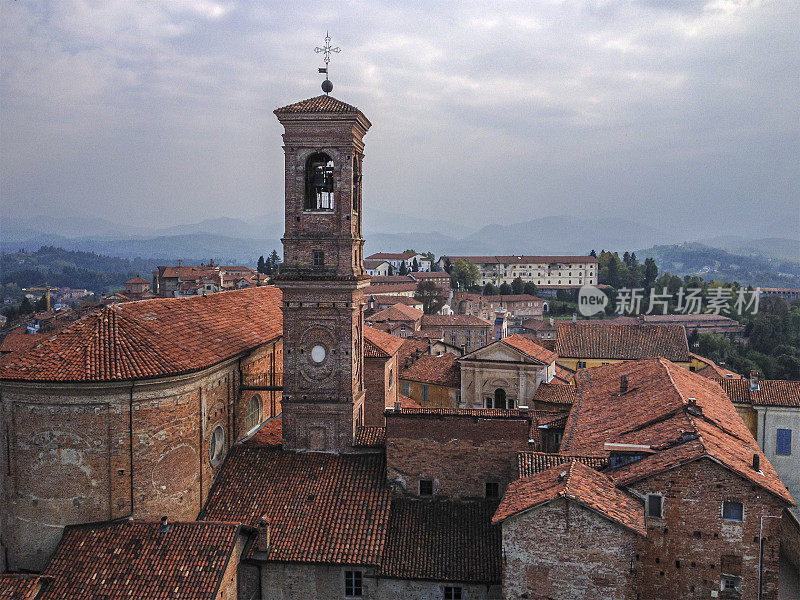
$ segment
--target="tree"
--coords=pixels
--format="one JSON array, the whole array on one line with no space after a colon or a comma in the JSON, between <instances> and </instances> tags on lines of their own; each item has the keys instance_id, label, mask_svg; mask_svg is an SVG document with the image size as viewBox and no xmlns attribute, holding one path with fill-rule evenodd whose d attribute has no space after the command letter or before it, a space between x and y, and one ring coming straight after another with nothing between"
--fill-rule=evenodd
<instances>
[{"instance_id":1,"label":"tree","mask_svg":"<svg viewBox=\"0 0 800 600\"><path fill-rule=\"evenodd\" d=\"M415 298L423 304L423 312L426 314L437 314L444 305L446 300L442 289L432 281L428 280L423 280L418 285L415 294Z\"/></svg>"},{"instance_id":2,"label":"tree","mask_svg":"<svg viewBox=\"0 0 800 600\"><path fill-rule=\"evenodd\" d=\"M400 265L399 271L399 275L404 276L408 275L408 268L406 262L407 261L402 261Z\"/></svg>"},{"instance_id":3,"label":"tree","mask_svg":"<svg viewBox=\"0 0 800 600\"><path fill-rule=\"evenodd\" d=\"M524 293L524 282L519 276L512 280L511 286L513 294L519 295Z\"/></svg>"},{"instance_id":4,"label":"tree","mask_svg":"<svg viewBox=\"0 0 800 600\"><path fill-rule=\"evenodd\" d=\"M529 295L536 296L538 293L536 286L533 282L526 282L523 289L523 293Z\"/></svg>"},{"instance_id":5,"label":"tree","mask_svg":"<svg viewBox=\"0 0 800 600\"><path fill-rule=\"evenodd\" d=\"M658 269L654 259L652 258L646 258L644 265L644 271L642 283L642 287L647 289L651 288L653 283L658 276Z\"/></svg>"},{"instance_id":6,"label":"tree","mask_svg":"<svg viewBox=\"0 0 800 600\"><path fill-rule=\"evenodd\" d=\"M387 269L388 276L393 276L394 274L394 269L393 265L389 264L388 267L388 271Z\"/></svg>"},{"instance_id":7,"label":"tree","mask_svg":"<svg viewBox=\"0 0 800 600\"><path fill-rule=\"evenodd\" d=\"M513 291L512 286L505 282L500 285L499 292L502 295L509 295L513 293Z\"/></svg>"},{"instance_id":8,"label":"tree","mask_svg":"<svg viewBox=\"0 0 800 600\"><path fill-rule=\"evenodd\" d=\"M269 268L268 274L272 275L278 272L281 261L278 253L274 248L269 256L268 260L268 264Z\"/></svg>"},{"instance_id":9,"label":"tree","mask_svg":"<svg viewBox=\"0 0 800 600\"><path fill-rule=\"evenodd\" d=\"M19 308L19 314L22 315L30 314L34 312L34 306L26 295L22 301Z\"/></svg>"},{"instance_id":10,"label":"tree","mask_svg":"<svg viewBox=\"0 0 800 600\"><path fill-rule=\"evenodd\" d=\"M467 289L476 285L480 278L480 271L477 266L462 259L458 259L452 266L450 271L451 279L451 286L455 289Z\"/></svg>"},{"instance_id":11,"label":"tree","mask_svg":"<svg viewBox=\"0 0 800 600\"><path fill-rule=\"evenodd\" d=\"M443 257L443 265L444 271L450 274L452 269L452 265L451 261L449 257Z\"/></svg>"},{"instance_id":12,"label":"tree","mask_svg":"<svg viewBox=\"0 0 800 600\"><path fill-rule=\"evenodd\" d=\"M258 273L267 274L266 264L265 263L264 257L263 255L259 257L257 264L257 271Z\"/></svg>"},{"instance_id":13,"label":"tree","mask_svg":"<svg viewBox=\"0 0 800 600\"><path fill-rule=\"evenodd\" d=\"M697 328L694 328L688 336L687 340L690 350L695 348L697 346L699 339L699 333Z\"/></svg>"},{"instance_id":14,"label":"tree","mask_svg":"<svg viewBox=\"0 0 800 600\"><path fill-rule=\"evenodd\" d=\"M419 270L419 265L418 261L416 257L414 257L412 262L411 271L414 272L418 272Z\"/></svg>"},{"instance_id":15,"label":"tree","mask_svg":"<svg viewBox=\"0 0 800 600\"><path fill-rule=\"evenodd\" d=\"M487 296L492 295L498 295L499 291L496 286L491 283L492 282L487 282L482 290L482 294Z\"/></svg>"}]
</instances>

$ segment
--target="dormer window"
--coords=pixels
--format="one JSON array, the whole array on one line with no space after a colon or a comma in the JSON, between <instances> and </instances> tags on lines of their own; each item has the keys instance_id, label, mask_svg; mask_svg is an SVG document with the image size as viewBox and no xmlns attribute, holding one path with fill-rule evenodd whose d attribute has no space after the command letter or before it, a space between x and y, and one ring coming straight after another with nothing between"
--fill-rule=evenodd
<instances>
[{"instance_id":1,"label":"dormer window","mask_svg":"<svg viewBox=\"0 0 800 600\"><path fill-rule=\"evenodd\" d=\"M324 153L315 153L310 156L306 163L306 190L304 206L304 210L334 210L334 164L330 156Z\"/></svg>"}]
</instances>

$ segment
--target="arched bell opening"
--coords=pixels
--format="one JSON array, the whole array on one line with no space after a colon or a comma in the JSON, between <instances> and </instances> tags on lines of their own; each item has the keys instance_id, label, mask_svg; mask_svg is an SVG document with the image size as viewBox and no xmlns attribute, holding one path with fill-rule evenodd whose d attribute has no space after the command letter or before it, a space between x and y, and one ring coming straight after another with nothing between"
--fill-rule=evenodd
<instances>
[{"instance_id":1,"label":"arched bell opening","mask_svg":"<svg viewBox=\"0 0 800 600\"><path fill-rule=\"evenodd\" d=\"M306 190L304 206L304 210L334 210L334 162L328 154L319 152L308 157L306 164Z\"/></svg>"}]
</instances>

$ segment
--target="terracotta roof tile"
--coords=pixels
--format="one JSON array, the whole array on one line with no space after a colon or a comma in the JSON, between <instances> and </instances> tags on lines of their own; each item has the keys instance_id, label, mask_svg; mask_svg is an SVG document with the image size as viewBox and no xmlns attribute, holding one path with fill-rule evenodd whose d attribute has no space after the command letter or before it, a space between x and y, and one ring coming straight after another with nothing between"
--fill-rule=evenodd
<instances>
[{"instance_id":1,"label":"terracotta roof tile","mask_svg":"<svg viewBox=\"0 0 800 600\"><path fill-rule=\"evenodd\" d=\"M364 355L367 357L375 357L388 358L395 355L399 351L403 344L403 340L395 336L365 325L364 330Z\"/></svg>"},{"instance_id":2,"label":"terracotta roof tile","mask_svg":"<svg viewBox=\"0 0 800 600\"><path fill-rule=\"evenodd\" d=\"M294 113L321 113L325 112L344 113L359 113L358 108L340 101L333 97L328 95L321 95L316 97L311 98L279 108L274 111L275 114Z\"/></svg>"},{"instance_id":3,"label":"terracotta roof tile","mask_svg":"<svg viewBox=\"0 0 800 600\"><path fill-rule=\"evenodd\" d=\"M19 352L27 350L36 346L53 335L52 333L40 333L34 334L11 332L5 336L0 345L0 352L4 353Z\"/></svg>"},{"instance_id":4,"label":"terracotta roof tile","mask_svg":"<svg viewBox=\"0 0 800 600\"><path fill-rule=\"evenodd\" d=\"M125 282L126 285L131 284L148 284L151 283L147 280L139 276L137 276Z\"/></svg>"},{"instance_id":5,"label":"terracotta roof tile","mask_svg":"<svg viewBox=\"0 0 800 600\"><path fill-rule=\"evenodd\" d=\"M42 597L42 594L52 580L48 577L44 577L39 575L27 574L22 574L2 573L0 576L0 600L36 600Z\"/></svg>"},{"instance_id":6,"label":"terracotta roof tile","mask_svg":"<svg viewBox=\"0 0 800 600\"><path fill-rule=\"evenodd\" d=\"M502 569L501 528L491 524L492 515L497 506L495 501L415 500L395 497L392 501L386 546L381 563L380 573L383 577L430 580L442 582L499 584L501 580Z\"/></svg>"},{"instance_id":7,"label":"terracotta roof tile","mask_svg":"<svg viewBox=\"0 0 800 600\"><path fill-rule=\"evenodd\" d=\"M457 408L403 408L400 412L394 411L392 415L413 416L451 416L487 418L515 418L513 419L527 418L530 411L517 409L487 409L479 408L475 409Z\"/></svg>"},{"instance_id":8,"label":"terracotta roof tile","mask_svg":"<svg viewBox=\"0 0 800 600\"><path fill-rule=\"evenodd\" d=\"M730 400L715 381L700 376L663 359L649 359L581 370L576 377L577 396L566 425L561 447L562 452L599 456L608 456L604 443L625 443L649 446L656 452L630 465L615 469L612 476L621 483L628 483L689 461L708 457L788 502L793 503L791 496L744 423ZM621 375L627 375L628 392L620 394ZM753 454L759 454L761 471L752 470Z\"/></svg>"},{"instance_id":9,"label":"terracotta roof tile","mask_svg":"<svg viewBox=\"0 0 800 600\"><path fill-rule=\"evenodd\" d=\"M356 435L353 446L358 447L376 447L385 446L386 442L386 432L385 427L360 427Z\"/></svg>"},{"instance_id":10,"label":"terracotta roof tile","mask_svg":"<svg viewBox=\"0 0 800 600\"><path fill-rule=\"evenodd\" d=\"M230 452L211 490L202 518L211 520L223 518L255 526L263 515L271 525L272 549L267 559L271 561L341 564L378 565L384 547L388 519L390 495L385 478L385 458L383 453L355 454L297 453L284 451L274 446L254 443L235 446Z\"/></svg>"},{"instance_id":11,"label":"terracotta roof tile","mask_svg":"<svg viewBox=\"0 0 800 600\"><path fill-rule=\"evenodd\" d=\"M605 468L608 464L608 459L603 457L548 453L529 451L521 451L517 453L518 463L519 478L530 477L538 473L559 465L574 461L580 462L594 469L599 470Z\"/></svg>"},{"instance_id":12,"label":"terracotta roof tile","mask_svg":"<svg viewBox=\"0 0 800 600\"><path fill-rule=\"evenodd\" d=\"M642 501L617 488L610 477L578 461L573 461L565 464L555 466L527 478L516 480L510 484L492 520L493 523L497 523L526 510L561 497L577 502L613 521L643 536L646 536L644 509Z\"/></svg>"},{"instance_id":13,"label":"terracotta roof tile","mask_svg":"<svg viewBox=\"0 0 800 600\"><path fill-rule=\"evenodd\" d=\"M400 372L400 379L415 381L435 385L456 388L460 388L460 368L457 355L445 353L439 356L426 354L422 356L409 367Z\"/></svg>"},{"instance_id":14,"label":"terracotta roof tile","mask_svg":"<svg viewBox=\"0 0 800 600\"><path fill-rule=\"evenodd\" d=\"M419 321L423 316L423 311L404 304L399 303L375 313L366 318L367 321L372 322L403 321Z\"/></svg>"},{"instance_id":15,"label":"terracotta roof tile","mask_svg":"<svg viewBox=\"0 0 800 600\"><path fill-rule=\"evenodd\" d=\"M364 295L385 294L408 292L416 292L418 286L418 282L411 281L407 283L368 285L364 290Z\"/></svg>"},{"instance_id":16,"label":"terracotta roof tile","mask_svg":"<svg viewBox=\"0 0 800 600\"><path fill-rule=\"evenodd\" d=\"M560 365L556 364L555 371L555 377L560 383L567 384L571 384L575 376L575 372Z\"/></svg>"},{"instance_id":17,"label":"terracotta roof tile","mask_svg":"<svg viewBox=\"0 0 800 600\"><path fill-rule=\"evenodd\" d=\"M410 398L402 394L398 394L398 400L400 403L402 409L406 409L421 408L421 407L417 402Z\"/></svg>"},{"instance_id":18,"label":"terracotta roof tile","mask_svg":"<svg viewBox=\"0 0 800 600\"><path fill-rule=\"evenodd\" d=\"M160 522L129 521L116 521L107 523L67 527L59 544L44 573L54 579L43 596L48 600L85 600L89 598L166 598L178 600L210 600L214 598L226 567L231 559L241 528L240 524L213 522L173 522L168 525L168 531L162 531Z\"/></svg>"},{"instance_id":19,"label":"terracotta roof tile","mask_svg":"<svg viewBox=\"0 0 800 600\"><path fill-rule=\"evenodd\" d=\"M556 350L559 357L634 360L648 358L662 357L672 361L686 362L690 360L685 330L682 325L653 325L649 324L627 325L606 324L601 321L574 322L558 323Z\"/></svg>"},{"instance_id":20,"label":"terracotta roof tile","mask_svg":"<svg viewBox=\"0 0 800 600\"><path fill-rule=\"evenodd\" d=\"M373 294L367 297L369 301L373 300L380 305L388 305L392 306L398 304L402 304L414 307L422 306L422 302L412 297L395 295L379 294Z\"/></svg>"},{"instance_id":21,"label":"terracotta roof tile","mask_svg":"<svg viewBox=\"0 0 800 600\"><path fill-rule=\"evenodd\" d=\"M50 381L100 381L125 380L172 375L204 368L257 347L282 335L281 291L271 285L185 298L163 298L111 305L72 324L51 335L42 343L28 351L10 354L0 369L0 379Z\"/></svg>"},{"instance_id":22,"label":"terracotta roof tile","mask_svg":"<svg viewBox=\"0 0 800 600\"><path fill-rule=\"evenodd\" d=\"M416 252L403 252L399 253L383 252L377 252L365 258L375 260L409 260L418 255Z\"/></svg>"},{"instance_id":23,"label":"terracotta roof tile","mask_svg":"<svg viewBox=\"0 0 800 600\"><path fill-rule=\"evenodd\" d=\"M774 380L759 380L759 390L750 390L750 379L733 379L724 378L715 380L729 396L732 402L750 404L757 406L771 406L800 407L800 381Z\"/></svg>"},{"instance_id":24,"label":"terracotta roof tile","mask_svg":"<svg viewBox=\"0 0 800 600\"><path fill-rule=\"evenodd\" d=\"M549 364L555 361L557 357L555 353L528 339L519 335L515 334L504 338L499 341L522 352L532 358L545 364Z\"/></svg>"},{"instance_id":25,"label":"terracotta roof tile","mask_svg":"<svg viewBox=\"0 0 800 600\"><path fill-rule=\"evenodd\" d=\"M543 382L539 386L534 394L533 399L534 402L543 402L567 406L571 406L575 402L577 393L575 386L558 383L547 383Z\"/></svg>"}]
</instances>

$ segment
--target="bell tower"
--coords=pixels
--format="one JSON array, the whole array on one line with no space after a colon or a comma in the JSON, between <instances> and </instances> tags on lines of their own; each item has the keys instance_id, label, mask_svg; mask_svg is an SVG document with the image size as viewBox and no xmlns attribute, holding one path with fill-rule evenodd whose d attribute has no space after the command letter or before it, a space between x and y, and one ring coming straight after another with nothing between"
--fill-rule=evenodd
<instances>
[{"instance_id":1,"label":"bell tower","mask_svg":"<svg viewBox=\"0 0 800 600\"><path fill-rule=\"evenodd\" d=\"M369 279L363 268L363 240L361 226L361 170L364 148L363 137L372 124L358 109L326 94L274 110L285 131L283 137L285 157L285 211L284 258L277 284L283 293L284 341L283 443L284 449L341 452L351 448L356 429L363 420L364 383L363 378L363 290Z\"/></svg>"}]
</instances>

